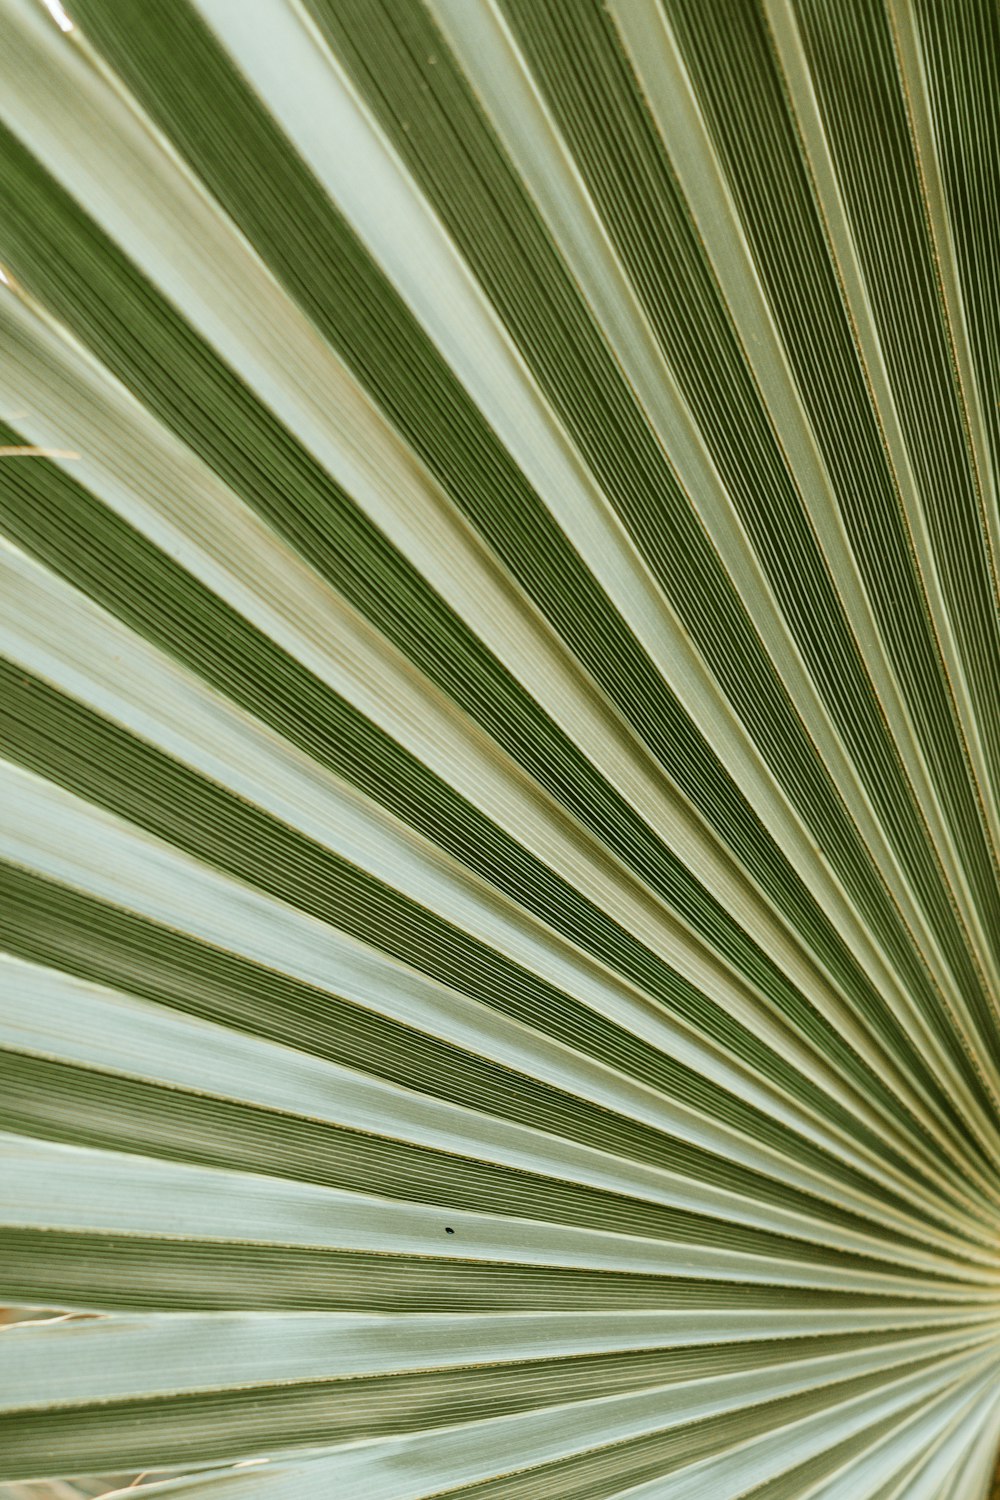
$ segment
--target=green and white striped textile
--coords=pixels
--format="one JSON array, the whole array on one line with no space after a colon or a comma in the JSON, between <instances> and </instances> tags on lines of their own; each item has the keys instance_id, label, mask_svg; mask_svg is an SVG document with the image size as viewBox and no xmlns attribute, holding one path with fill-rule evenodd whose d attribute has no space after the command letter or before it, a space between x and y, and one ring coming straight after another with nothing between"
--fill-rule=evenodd
<instances>
[{"instance_id":1,"label":"green and white striped textile","mask_svg":"<svg viewBox=\"0 0 1000 1500\"><path fill-rule=\"evenodd\" d=\"M124 1493L202 1500L985 1500L1000 1438L1000 9L990 0L72 0L0 0L0 800L3 804L0 1005L0 1302L24 1312L0 1334L0 1476L10 1498Z\"/></svg>"}]
</instances>

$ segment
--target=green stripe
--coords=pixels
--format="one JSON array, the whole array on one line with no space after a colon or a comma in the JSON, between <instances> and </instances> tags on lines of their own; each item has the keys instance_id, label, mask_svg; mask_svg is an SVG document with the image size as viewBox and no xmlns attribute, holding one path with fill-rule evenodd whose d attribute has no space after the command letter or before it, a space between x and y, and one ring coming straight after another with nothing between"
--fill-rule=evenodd
<instances>
[{"instance_id":1,"label":"green stripe","mask_svg":"<svg viewBox=\"0 0 1000 1500\"><path fill-rule=\"evenodd\" d=\"M787 1360L863 1349L872 1336L854 1334L815 1341L787 1340L701 1349L635 1352L551 1361L531 1361L362 1379L254 1387L250 1403L244 1390L105 1403L98 1409L83 1407L0 1416L0 1469L7 1480L33 1475L37 1449L45 1447L55 1468L82 1467L93 1472L116 1464L141 1470L162 1463L197 1462L300 1445L325 1445L348 1440L362 1428L368 1438L528 1410L537 1405L582 1400L772 1366Z\"/></svg>"},{"instance_id":2,"label":"green stripe","mask_svg":"<svg viewBox=\"0 0 1000 1500\"><path fill-rule=\"evenodd\" d=\"M603 1270L597 1271L343 1252L307 1247L201 1242L144 1236L5 1229L0 1232L5 1297L10 1301L107 1310L202 1310L244 1309L484 1312L687 1307L710 1308L879 1307L904 1303L906 1298L681 1279Z\"/></svg>"}]
</instances>

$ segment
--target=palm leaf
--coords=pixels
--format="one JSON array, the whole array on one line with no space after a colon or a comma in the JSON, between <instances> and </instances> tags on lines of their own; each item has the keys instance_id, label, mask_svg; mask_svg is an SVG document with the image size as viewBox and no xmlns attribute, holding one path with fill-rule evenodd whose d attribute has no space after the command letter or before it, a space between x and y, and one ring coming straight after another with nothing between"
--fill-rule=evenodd
<instances>
[{"instance_id":1,"label":"palm leaf","mask_svg":"<svg viewBox=\"0 0 1000 1500\"><path fill-rule=\"evenodd\" d=\"M0 325L4 978L0 1015L0 1299L71 1316L17 1316L0 1335L0 1473L12 1497L135 1492L260 1500L669 1496L671 1500L964 1500L989 1493L1000 1424L1000 987L1000 614L997 595L999 22L985 0L714 0L170 0L0 0Z\"/></svg>"}]
</instances>

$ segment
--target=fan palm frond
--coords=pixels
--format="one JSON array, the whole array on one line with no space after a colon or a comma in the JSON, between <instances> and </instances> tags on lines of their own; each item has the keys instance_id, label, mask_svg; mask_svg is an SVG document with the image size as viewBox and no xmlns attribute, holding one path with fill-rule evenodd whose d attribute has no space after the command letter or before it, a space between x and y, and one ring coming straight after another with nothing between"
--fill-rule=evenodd
<instances>
[{"instance_id":1,"label":"fan palm frond","mask_svg":"<svg viewBox=\"0 0 1000 1500\"><path fill-rule=\"evenodd\" d=\"M0 1300L72 1314L22 1317L0 1333L0 1476L15 1494L143 1493L213 1500L539 1500L627 1495L672 1500L986 1500L1000 1434L1000 613L999 608L1000 18L987 0L75 0L0 0L0 571L3 1000L0 1004Z\"/></svg>"}]
</instances>

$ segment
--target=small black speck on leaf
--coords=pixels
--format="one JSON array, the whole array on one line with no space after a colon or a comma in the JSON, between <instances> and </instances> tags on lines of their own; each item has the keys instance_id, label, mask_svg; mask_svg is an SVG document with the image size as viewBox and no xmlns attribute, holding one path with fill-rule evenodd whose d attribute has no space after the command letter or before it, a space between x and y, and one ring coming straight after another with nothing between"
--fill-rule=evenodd
<instances>
[{"instance_id":1,"label":"small black speck on leaf","mask_svg":"<svg viewBox=\"0 0 1000 1500\"><path fill-rule=\"evenodd\" d=\"M446 1226L445 1229L445 1233L450 1235L455 1233L454 1228Z\"/></svg>"}]
</instances>

